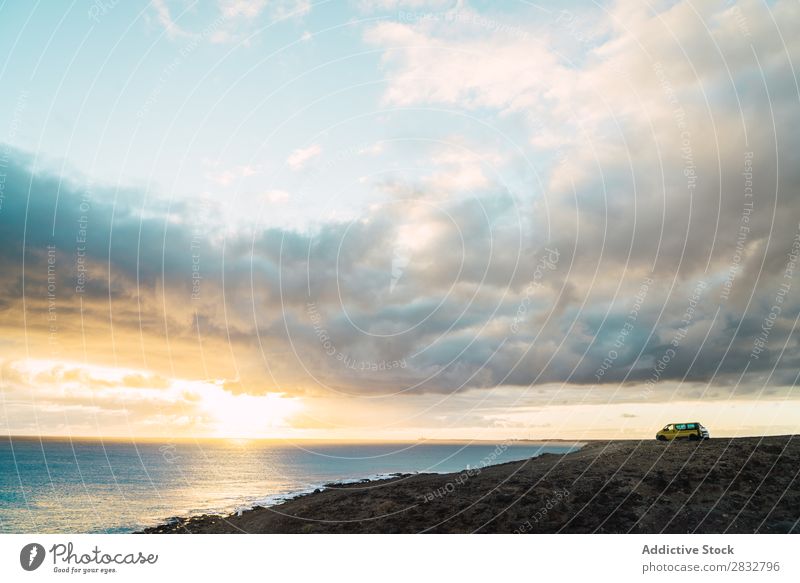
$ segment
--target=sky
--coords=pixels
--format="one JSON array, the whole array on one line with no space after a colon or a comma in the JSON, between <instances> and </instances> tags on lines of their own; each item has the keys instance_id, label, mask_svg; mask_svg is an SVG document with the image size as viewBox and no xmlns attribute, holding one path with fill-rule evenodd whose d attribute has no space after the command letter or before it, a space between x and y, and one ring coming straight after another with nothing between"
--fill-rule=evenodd
<instances>
[{"instance_id":1,"label":"sky","mask_svg":"<svg viewBox=\"0 0 800 583\"><path fill-rule=\"evenodd\" d=\"M792 0L551 2L454 0L289 0L145 1L77 0L61 3L0 1L0 433L66 436L372 439L649 438L667 422L700 421L715 435L795 434L800 426L798 323L800 300L800 92L795 68L800 62L800 6Z\"/></svg>"}]
</instances>

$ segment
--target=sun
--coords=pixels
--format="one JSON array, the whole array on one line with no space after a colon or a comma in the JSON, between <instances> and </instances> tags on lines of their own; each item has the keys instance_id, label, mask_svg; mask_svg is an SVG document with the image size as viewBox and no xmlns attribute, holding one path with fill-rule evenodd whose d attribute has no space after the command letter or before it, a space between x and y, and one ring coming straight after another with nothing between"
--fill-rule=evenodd
<instances>
[{"instance_id":1,"label":"sun","mask_svg":"<svg viewBox=\"0 0 800 583\"><path fill-rule=\"evenodd\" d=\"M256 439L254 438L279 437L291 428L290 419L303 409L301 399L293 397L288 397L280 393L270 393L265 395L233 394L223 389L203 394L203 406L210 418L212 434L216 437Z\"/></svg>"}]
</instances>

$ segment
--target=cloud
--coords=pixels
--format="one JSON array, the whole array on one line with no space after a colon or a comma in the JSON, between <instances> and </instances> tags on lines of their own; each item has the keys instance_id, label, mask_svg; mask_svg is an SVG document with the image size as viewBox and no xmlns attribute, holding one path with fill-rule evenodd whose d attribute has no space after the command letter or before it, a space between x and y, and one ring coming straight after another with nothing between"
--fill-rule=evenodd
<instances>
[{"instance_id":1,"label":"cloud","mask_svg":"<svg viewBox=\"0 0 800 583\"><path fill-rule=\"evenodd\" d=\"M219 4L219 8L223 16L227 18L234 18L238 17L253 18L258 16L268 4L268 0L255 0L251 1L241 0L220 0Z\"/></svg>"},{"instance_id":2,"label":"cloud","mask_svg":"<svg viewBox=\"0 0 800 583\"><path fill-rule=\"evenodd\" d=\"M306 16L311 10L311 0L218 0L213 20L204 13L197 14L198 8L205 10L206 7L194 3L187 7L182 5L182 10L177 19L173 16L169 0L153 0L151 4L159 24L164 28L169 38L173 40L179 38L205 39L214 44L241 43L248 44L250 37L256 29L256 24L265 19L272 23ZM178 20L191 13L193 21L206 19L205 25L195 27L195 30L178 24Z\"/></svg>"},{"instance_id":3,"label":"cloud","mask_svg":"<svg viewBox=\"0 0 800 583\"><path fill-rule=\"evenodd\" d=\"M242 165L231 168L222 170L215 169L213 172L207 174L208 178L213 181L222 186L228 186L235 182L260 174L262 172L260 167L249 165Z\"/></svg>"},{"instance_id":4,"label":"cloud","mask_svg":"<svg viewBox=\"0 0 800 583\"><path fill-rule=\"evenodd\" d=\"M0 282L9 352L23 353L19 332L24 324L30 349L50 353L47 245L57 247L56 339L60 358L82 359L84 338L91 358L193 379L226 379L239 395L281 391L296 395L379 395L489 391L499 387L548 388L599 400L612 396L632 402L662 402L680 398L723 398L792 386L798 365L795 321L800 310L794 248L798 233L800 175L797 95L791 64L800 57L800 40L780 41L769 13L742 2L751 52L743 52L740 22L726 5L708 5L698 14L686 3L674 3L657 13L616 4L578 54L566 62L535 29L514 31L476 21L384 23L368 27L366 40L386 50L382 61L388 80L383 100L390 105L456 108L515 127L541 175L541 189L503 183L502 172L510 163L487 144L472 144L467 138L418 147L428 166L416 176L368 182L375 203L352 219L326 221L303 230L275 228L230 229L215 193L205 211L188 201L169 206L138 191L94 188L88 215L87 287L76 294L76 238L84 193L77 179L32 171L28 162L10 168L0 228ZM323 149L316 144L293 151L285 163L293 170L304 169ZM793 5L779 1L770 8L782 28L800 24ZM264 196L289 207L307 204L274 188ZM763 334L764 351L753 352Z\"/></svg>"},{"instance_id":5,"label":"cloud","mask_svg":"<svg viewBox=\"0 0 800 583\"><path fill-rule=\"evenodd\" d=\"M504 358L491 382L594 381L592 371L610 348L598 349L609 329L586 325L599 308L599 322L612 322L617 308L613 298L624 298L646 274L657 274L660 298L648 297L648 335L628 344L629 353L602 382L644 380L666 347L655 340L675 333L665 315L682 311L697 279L707 281L710 287L702 301L702 316L692 324L693 333L684 342L679 360L666 375L675 378L714 379L740 367L748 355L732 356L748 344L746 338L729 345L728 339L752 317L758 321L778 290L797 231L800 199L789 194L798 190L797 136L783 129L797 123L797 92L791 62L800 56L800 43L776 34L774 22L797 23L798 13L790 2L776 2L769 12L749 1L730 6L707 3L699 13L687 2L673 3L654 12L636 3L619 2L597 25L597 32L573 39L583 52L566 59L549 45L554 34L574 33L557 20L546 27L532 17L527 29L483 26L467 12L448 21L434 19L379 24L367 28L365 40L386 49L383 63L389 80L383 100L399 106L445 106L474 111L492 110L499 119L516 119L528 127L531 146L551 160L544 199L536 205L539 229L555 233L548 244L560 250L569 267L570 299L559 304L573 324L565 329L571 336L545 359L523 352L518 363ZM748 158L760 159L754 211L745 195ZM720 284L736 263L734 292L726 297ZM717 305L723 311L722 321L709 322ZM766 112L773 112L777 123L763 123ZM797 302L791 302L787 326L796 312ZM530 350L547 353L546 345Z\"/></svg>"},{"instance_id":6,"label":"cloud","mask_svg":"<svg viewBox=\"0 0 800 583\"><path fill-rule=\"evenodd\" d=\"M7 415L4 421L4 430L15 433L44 434L54 431L65 431L70 435L148 435L189 436L204 435L227 436L263 436L272 430L279 429L285 434L289 418L303 407L299 400L272 393L260 397L227 391L222 381L188 381L162 378L117 368L101 368L75 363L57 363L32 359L16 361L6 359L1 362L4 400Z\"/></svg>"},{"instance_id":7,"label":"cloud","mask_svg":"<svg viewBox=\"0 0 800 583\"><path fill-rule=\"evenodd\" d=\"M388 104L405 106L421 103L443 103L466 107L520 108L532 104L533 96L546 93L559 79L561 66L556 55L549 51L544 39L537 35L524 33L522 39L478 28L478 38L466 31L463 38L453 38L449 35L430 34L426 26L396 22L386 22L374 26L365 33L365 41L383 47L404 47L399 50L386 51L384 65L393 69L384 98ZM441 23L442 27L450 27L450 23Z\"/></svg>"},{"instance_id":8,"label":"cloud","mask_svg":"<svg viewBox=\"0 0 800 583\"><path fill-rule=\"evenodd\" d=\"M361 10L368 11L408 9L433 9L456 8L462 4L462 0L356 0L356 4Z\"/></svg>"},{"instance_id":9,"label":"cloud","mask_svg":"<svg viewBox=\"0 0 800 583\"><path fill-rule=\"evenodd\" d=\"M228 19L242 18L247 19L255 19L266 10L274 21L290 17L298 17L306 15L311 9L311 4L309 0L219 0L218 4L221 14Z\"/></svg>"},{"instance_id":10,"label":"cloud","mask_svg":"<svg viewBox=\"0 0 800 583\"><path fill-rule=\"evenodd\" d=\"M168 36L172 39L192 36L192 34L180 27L173 18L166 0L152 0L151 5L156 13L159 24L164 28Z\"/></svg>"},{"instance_id":11,"label":"cloud","mask_svg":"<svg viewBox=\"0 0 800 583\"><path fill-rule=\"evenodd\" d=\"M277 204L286 202L290 199L290 195L286 191L280 190L271 190L264 195L268 202Z\"/></svg>"},{"instance_id":12,"label":"cloud","mask_svg":"<svg viewBox=\"0 0 800 583\"><path fill-rule=\"evenodd\" d=\"M321 154L322 148L317 144L313 144L306 148L300 148L293 151L287 159L287 164L294 170L300 170L311 160L315 158Z\"/></svg>"},{"instance_id":13,"label":"cloud","mask_svg":"<svg viewBox=\"0 0 800 583\"><path fill-rule=\"evenodd\" d=\"M307 15L311 10L311 4L310 0L278 0L271 3L272 15L274 19L283 19L291 17L295 18Z\"/></svg>"}]
</instances>

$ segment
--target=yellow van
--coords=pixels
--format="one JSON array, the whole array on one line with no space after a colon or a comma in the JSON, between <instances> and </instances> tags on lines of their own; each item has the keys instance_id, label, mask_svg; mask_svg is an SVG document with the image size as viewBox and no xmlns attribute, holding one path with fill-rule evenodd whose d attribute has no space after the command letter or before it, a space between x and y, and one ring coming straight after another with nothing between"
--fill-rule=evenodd
<instances>
[{"instance_id":1,"label":"yellow van","mask_svg":"<svg viewBox=\"0 0 800 583\"><path fill-rule=\"evenodd\" d=\"M656 434L656 439L660 441L671 441L677 439L686 438L690 440L697 440L708 439L710 436L708 431L703 425L698 422L690 422L686 423L673 423L667 425Z\"/></svg>"}]
</instances>

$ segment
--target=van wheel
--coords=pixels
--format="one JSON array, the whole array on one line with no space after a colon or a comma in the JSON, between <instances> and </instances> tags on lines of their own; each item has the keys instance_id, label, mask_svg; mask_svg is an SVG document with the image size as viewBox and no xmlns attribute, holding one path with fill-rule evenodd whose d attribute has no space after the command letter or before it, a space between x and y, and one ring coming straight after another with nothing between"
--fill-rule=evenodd
<instances>
[{"instance_id":1,"label":"van wheel","mask_svg":"<svg viewBox=\"0 0 800 583\"><path fill-rule=\"evenodd\" d=\"M697 435L690 435L689 438L690 441L697 441L699 438L699 436Z\"/></svg>"},{"instance_id":2,"label":"van wheel","mask_svg":"<svg viewBox=\"0 0 800 583\"><path fill-rule=\"evenodd\" d=\"M657 437L657 440L662 442L667 441L666 437L662 435L661 435Z\"/></svg>"}]
</instances>

